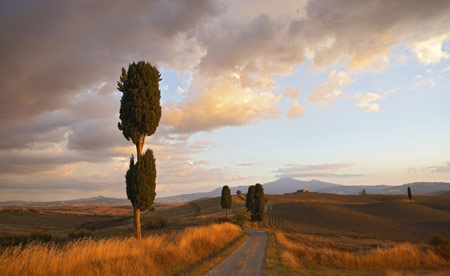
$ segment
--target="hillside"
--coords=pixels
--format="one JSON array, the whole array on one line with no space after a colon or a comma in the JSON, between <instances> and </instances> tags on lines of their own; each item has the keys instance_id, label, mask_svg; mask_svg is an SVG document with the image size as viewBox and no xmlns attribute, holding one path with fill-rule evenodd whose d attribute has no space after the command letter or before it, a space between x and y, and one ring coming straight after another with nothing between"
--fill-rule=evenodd
<instances>
[{"instance_id":1,"label":"hillside","mask_svg":"<svg viewBox=\"0 0 450 276\"><path fill-rule=\"evenodd\" d=\"M0 206L53 206L76 205L110 205L129 204L129 200L124 198L115 198L100 196L95 197L79 199L60 201L49 201L45 202L37 201L38 202L32 201L22 201L18 200L14 201L6 201L0 202Z\"/></svg>"},{"instance_id":2,"label":"hillside","mask_svg":"<svg viewBox=\"0 0 450 276\"><path fill-rule=\"evenodd\" d=\"M424 195L414 197L412 201L407 200L406 196L390 195L370 195L362 196L311 193L307 194L279 195L267 195L271 205L266 217L265 226L274 229L290 233L302 233L337 236L342 235L351 237L376 238L397 240L428 241L432 235L439 234L445 237L450 237L450 197L439 195L428 196Z\"/></svg>"}]
</instances>

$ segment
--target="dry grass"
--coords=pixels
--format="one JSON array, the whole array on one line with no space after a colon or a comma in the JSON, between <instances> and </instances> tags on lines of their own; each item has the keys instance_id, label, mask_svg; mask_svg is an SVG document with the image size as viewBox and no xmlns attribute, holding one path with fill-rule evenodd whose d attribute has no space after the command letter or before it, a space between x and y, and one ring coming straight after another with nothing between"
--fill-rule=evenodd
<instances>
[{"instance_id":1,"label":"dry grass","mask_svg":"<svg viewBox=\"0 0 450 276\"><path fill-rule=\"evenodd\" d=\"M361 252L355 252L322 246L318 247L311 246L308 240L302 242L294 237L290 238L290 236L282 233L275 233L276 241L281 247L281 257L283 264L289 267L300 268L304 268L316 265L341 268L387 269L446 269L450 268L450 262L437 254L431 248L414 245L410 243L403 243L387 248L379 248L368 250ZM321 243L327 243L326 238ZM320 238L314 238L315 241L320 240Z\"/></svg>"},{"instance_id":2,"label":"dry grass","mask_svg":"<svg viewBox=\"0 0 450 276\"><path fill-rule=\"evenodd\" d=\"M178 274L190 268L203 259L213 254L234 239L240 236L242 232L241 227L226 223L207 226L190 228L177 232L149 236L140 241L130 238L115 238L99 240L86 240L78 241L59 246L52 244L45 244L33 243L24 248L16 247L7 248L0 254L0 275L165 275Z\"/></svg>"}]
</instances>

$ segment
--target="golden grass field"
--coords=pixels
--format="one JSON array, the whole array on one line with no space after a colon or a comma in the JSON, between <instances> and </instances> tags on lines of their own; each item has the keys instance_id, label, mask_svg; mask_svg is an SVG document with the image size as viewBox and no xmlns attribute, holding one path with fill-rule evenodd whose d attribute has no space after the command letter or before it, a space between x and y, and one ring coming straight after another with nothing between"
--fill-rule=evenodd
<instances>
[{"instance_id":1,"label":"golden grass field","mask_svg":"<svg viewBox=\"0 0 450 276\"><path fill-rule=\"evenodd\" d=\"M416 196L412 202L400 196L371 195L365 196L351 196L309 193L311 194L269 195L270 205L264 224L269 233L269 242L266 258L266 267L267 275L393 275L450 275L450 245L430 246L428 243L434 234L438 234L447 239L450 237L450 199L449 195L423 196Z\"/></svg>"},{"instance_id":2,"label":"golden grass field","mask_svg":"<svg viewBox=\"0 0 450 276\"><path fill-rule=\"evenodd\" d=\"M61 245L50 243L46 244L32 243L24 247L6 247L0 254L0 275L178 275L191 269L203 259L213 254L238 237L242 234L242 229L238 226L228 223L197 227L192 227L179 231L148 236L139 241L133 238L114 238L95 240L90 239L71 242Z\"/></svg>"},{"instance_id":3,"label":"golden grass field","mask_svg":"<svg viewBox=\"0 0 450 276\"><path fill-rule=\"evenodd\" d=\"M450 195L416 195L411 201L396 195L372 195L360 196L309 193L305 194L266 195L269 208L262 226L269 232L269 242L266 254L266 275L366 275L371 276L432 275L439 276L450 275L450 250L448 246L432 246L428 244L433 235L438 234L448 240L450 236ZM127 216L131 206L99 206L47 207L31 212L0 212L0 234L8 232L29 233L34 230L41 229L52 232L56 238L56 243L41 244L33 243L22 249L5 245L2 249L0 275L138 275L143 273L150 275L177 275L187 272L242 233L239 227L227 224L228 230L212 224L225 215L218 197L202 199L182 204L157 204L154 211L143 213L142 218L143 232L146 237L140 244L132 238L132 217ZM71 228L87 228L92 230L92 240L71 241L67 239L67 231ZM154 220L163 217L168 223L161 229L151 229L146 226ZM233 196L233 211L245 207L245 196ZM37 270L42 274L32 274Z\"/></svg>"}]
</instances>

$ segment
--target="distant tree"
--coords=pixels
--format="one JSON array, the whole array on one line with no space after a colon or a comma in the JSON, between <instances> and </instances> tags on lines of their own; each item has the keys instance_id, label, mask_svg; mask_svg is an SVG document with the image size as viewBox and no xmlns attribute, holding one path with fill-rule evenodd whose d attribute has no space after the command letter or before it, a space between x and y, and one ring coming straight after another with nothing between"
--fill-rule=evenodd
<instances>
[{"instance_id":1,"label":"distant tree","mask_svg":"<svg viewBox=\"0 0 450 276\"><path fill-rule=\"evenodd\" d=\"M231 192L228 186L226 185L222 187L221 201L221 205L226 211L226 218L225 218L227 221L227 213L228 209L230 209L232 205L232 201Z\"/></svg>"},{"instance_id":2,"label":"distant tree","mask_svg":"<svg viewBox=\"0 0 450 276\"><path fill-rule=\"evenodd\" d=\"M156 177L156 168L155 161L152 151L147 151L144 156L142 153L146 136L153 135L158 126L161 116L161 112L159 82L162 79L158 69L147 62L139 61L140 62L130 64L127 71L122 67L122 73L118 85L118 90L123 93L121 100L120 113L118 127L122 132L125 138L132 141L135 144L137 153L137 163L135 163L133 155L130 160L130 166L126 175L127 189L127 195L133 205L134 215L134 227L136 238L141 240L140 212L149 209L153 203L155 195Z\"/></svg>"},{"instance_id":3,"label":"distant tree","mask_svg":"<svg viewBox=\"0 0 450 276\"><path fill-rule=\"evenodd\" d=\"M251 214L251 221L254 221L254 217L253 216L254 212L255 200L255 186L253 185L251 186L249 186L248 191L246 197L246 208Z\"/></svg>"},{"instance_id":4,"label":"distant tree","mask_svg":"<svg viewBox=\"0 0 450 276\"><path fill-rule=\"evenodd\" d=\"M362 196L366 195L366 191L364 188L360 193L360 195L364 195Z\"/></svg>"},{"instance_id":5,"label":"distant tree","mask_svg":"<svg viewBox=\"0 0 450 276\"><path fill-rule=\"evenodd\" d=\"M254 198L255 196L254 215L254 219L259 222L258 223L259 228L261 228L261 223L264 219L265 213L265 200L263 186L259 183L255 185L255 191Z\"/></svg>"},{"instance_id":6,"label":"distant tree","mask_svg":"<svg viewBox=\"0 0 450 276\"><path fill-rule=\"evenodd\" d=\"M408 197L411 201L412 198L411 189L412 188L408 187Z\"/></svg>"},{"instance_id":7,"label":"distant tree","mask_svg":"<svg viewBox=\"0 0 450 276\"><path fill-rule=\"evenodd\" d=\"M241 195L243 193L239 190L237 190L236 193L237 195Z\"/></svg>"}]
</instances>

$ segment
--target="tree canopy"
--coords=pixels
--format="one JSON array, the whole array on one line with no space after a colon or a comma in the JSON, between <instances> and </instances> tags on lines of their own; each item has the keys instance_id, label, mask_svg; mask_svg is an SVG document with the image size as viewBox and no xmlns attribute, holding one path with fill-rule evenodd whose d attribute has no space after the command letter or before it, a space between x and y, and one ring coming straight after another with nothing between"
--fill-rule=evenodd
<instances>
[{"instance_id":1,"label":"tree canopy","mask_svg":"<svg viewBox=\"0 0 450 276\"><path fill-rule=\"evenodd\" d=\"M130 166L126 174L126 185L127 197L131 202L134 208L137 208L143 211L148 210L152 206L154 199L156 195L155 189L156 185L156 166L154 157L153 152L148 148L145 153L139 161L135 165L134 160L134 155L130 159Z\"/></svg>"},{"instance_id":2,"label":"tree canopy","mask_svg":"<svg viewBox=\"0 0 450 276\"><path fill-rule=\"evenodd\" d=\"M161 112L159 82L161 79L161 75L156 67L147 62L139 61L140 62L130 64L127 71L123 67L117 89L123 93L121 101L119 122L118 127L123 133L125 138L132 141L137 146L143 146L146 136L153 135L158 126L161 116Z\"/></svg>"}]
</instances>

